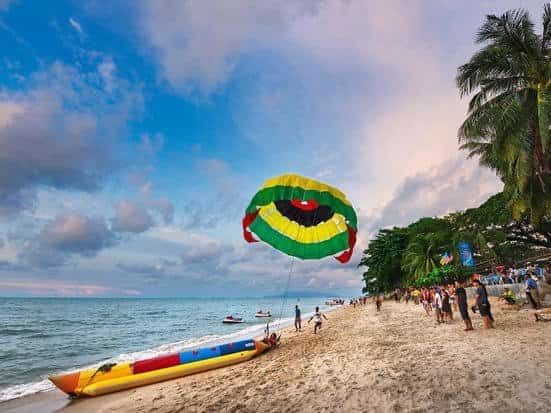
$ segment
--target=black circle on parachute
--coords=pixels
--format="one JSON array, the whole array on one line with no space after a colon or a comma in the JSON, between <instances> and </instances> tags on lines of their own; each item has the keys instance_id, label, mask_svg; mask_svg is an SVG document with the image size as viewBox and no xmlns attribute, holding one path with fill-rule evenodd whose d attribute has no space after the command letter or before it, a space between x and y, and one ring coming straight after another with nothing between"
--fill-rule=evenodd
<instances>
[{"instance_id":1,"label":"black circle on parachute","mask_svg":"<svg viewBox=\"0 0 551 413\"><path fill-rule=\"evenodd\" d=\"M334 214L334 212L331 207L324 205L320 205L316 208L308 211L295 207L290 200L278 200L274 202L276 208L282 215L304 227L310 227L315 226L332 218Z\"/></svg>"}]
</instances>

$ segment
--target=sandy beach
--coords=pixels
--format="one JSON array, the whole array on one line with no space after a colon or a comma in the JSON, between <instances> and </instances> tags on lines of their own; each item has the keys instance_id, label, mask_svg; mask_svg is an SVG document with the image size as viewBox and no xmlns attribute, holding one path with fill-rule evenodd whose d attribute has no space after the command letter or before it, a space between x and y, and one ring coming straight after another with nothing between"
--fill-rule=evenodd
<instances>
[{"instance_id":1,"label":"sandy beach","mask_svg":"<svg viewBox=\"0 0 551 413\"><path fill-rule=\"evenodd\" d=\"M421 306L386 301L378 315L372 303L365 306L347 307L329 314L320 334L314 336L310 324L300 333L285 331L279 348L249 362L223 369L96 398L82 399L70 403L60 410L64 413L89 412L260 411L424 411L436 409L443 411L487 411L491 410L538 412L551 411L551 323L534 323L528 319L528 310L505 311L495 308L496 330L482 330L481 317L474 317L476 331L465 333L461 322L457 320L450 324L439 325L424 315ZM16 403L21 409L26 402L21 400Z\"/></svg>"}]
</instances>

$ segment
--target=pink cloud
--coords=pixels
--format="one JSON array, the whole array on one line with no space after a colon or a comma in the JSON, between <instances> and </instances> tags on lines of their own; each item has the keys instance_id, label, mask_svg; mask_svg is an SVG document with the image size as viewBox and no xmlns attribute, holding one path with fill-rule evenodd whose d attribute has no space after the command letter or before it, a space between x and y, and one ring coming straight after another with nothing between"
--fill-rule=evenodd
<instances>
[{"instance_id":1,"label":"pink cloud","mask_svg":"<svg viewBox=\"0 0 551 413\"><path fill-rule=\"evenodd\" d=\"M142 294L140 291L129 289L123 289L94 284L83 284L62 280L49 280L45 281L39 280L0 280L0 291L4 290L3 293L24 292L39 296L47 296L51 295L60 296L94 296L115 295L138 296Z\"/></svg>"}]
</instances>

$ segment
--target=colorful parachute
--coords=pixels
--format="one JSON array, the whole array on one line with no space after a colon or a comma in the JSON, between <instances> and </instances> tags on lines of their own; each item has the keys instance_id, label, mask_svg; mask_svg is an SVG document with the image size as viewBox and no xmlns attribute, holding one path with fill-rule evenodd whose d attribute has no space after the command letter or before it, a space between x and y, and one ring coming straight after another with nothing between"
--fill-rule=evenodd
<instances>
[{"instance_id":1,"label":"colorful parachute","mask_svg":"<svg viewBox=\"0 0 551 413\"><path fill-rule=\"evenodd\" d=\"M348 262L351 258L356 240L357 224L356 214L351 204L341 191L324 183L295 174L285 174L266 181L250 202L243 220L243 234L246 241L251 242L259 241L252 234L277 249L289 255L304 259L319 259L330 255L341 254L334 257L342 263Z\"/></svg>"}]
</instances>

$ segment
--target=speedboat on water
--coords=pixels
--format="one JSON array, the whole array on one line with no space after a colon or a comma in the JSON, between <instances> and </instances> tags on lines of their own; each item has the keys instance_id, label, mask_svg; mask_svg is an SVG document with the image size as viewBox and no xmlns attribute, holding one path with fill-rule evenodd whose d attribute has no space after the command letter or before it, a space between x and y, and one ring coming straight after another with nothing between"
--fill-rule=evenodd
<instances>
[{"instance_id":1,"label":"speedboat on water","mask_svg":"<svg viewBox=\"0 0 551 413\"><path fill-rule=\"evenodd\" d=\"M331 306L342 305L344 304L344 300L336 298L334 298L326 301L325 304Z\"/></svg>"},{"instance_id":2,"label":"speedboat on water","mask_svg":"<svg viewBox=\"0 0 551 413\"><path fill-rule=\"evenodd\" d=\"M226 324L232 324L243 323L244 321L242 318L238 317L233 317L232 315L228 315L230 316L225 317L223 321L222 322Z\"/></svg>"},{"instance_id":3,"label":"speedboat on water","mask_svg":"<svg viewBox=\"0 0 551 413\"><path fill-rule=\"evenodd\" d=\"M261 310L255 313L255 317L259 317L257 318L264 317L271 317L271 315L270 311L265 312Z\"/></svg>"}]
</instances>

